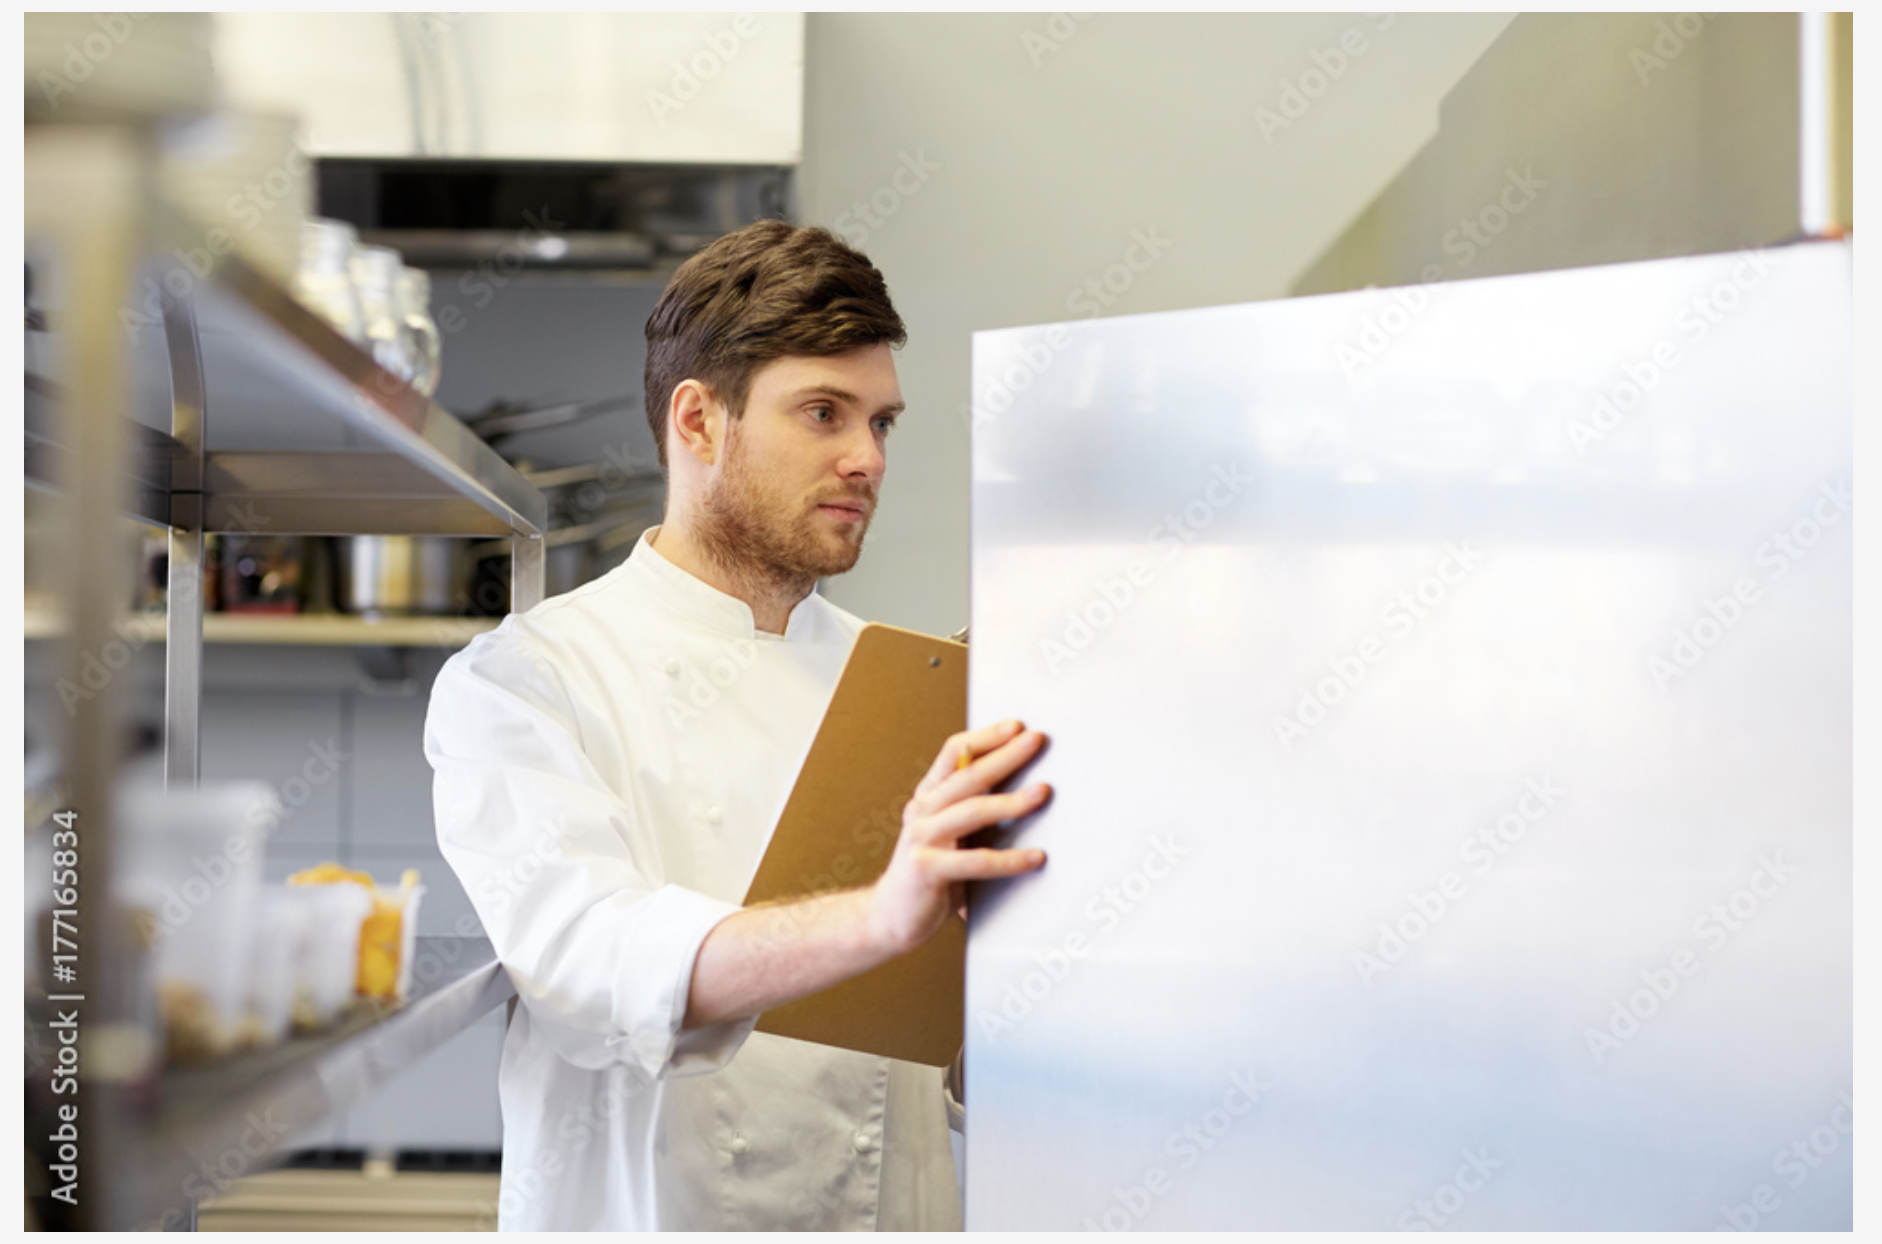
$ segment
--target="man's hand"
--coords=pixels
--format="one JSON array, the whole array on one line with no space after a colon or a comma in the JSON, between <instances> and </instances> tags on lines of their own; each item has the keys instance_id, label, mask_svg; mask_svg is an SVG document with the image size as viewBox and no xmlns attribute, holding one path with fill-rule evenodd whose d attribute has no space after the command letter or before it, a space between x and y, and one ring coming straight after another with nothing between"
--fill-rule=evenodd
<instances>
[{"instance_id":1,"label":"man's hand","mask_svg":"<svg viewBox=\"0 0 1882 1244\"><path fill-rule=\"evenodd\" d=\"M918 947L934 935L950 912L961 908L964 882L1014 876L1039 869L1046 859L1039 849L961 848L961 839L1002 822L1026 815L1042 807L1051 793L1045 784L1034 784L1012 793L989 793L1035 758L1046 743L1042 733L1025 731L1019 722L1011 721L950 737L904 810L903 827L889 865L873 887L870 915L872 939L893 957Z\"/></svg>"},{"instance_id":2,"label":"man's hand","mask_svg":"<svg viewBox=\"0 0 1882 1244\"><path fill-rule=\"evenodd\" d=\"M996 794L991 789L1016 774L1044 748L1045 736L1010 722L951 736L905 808L902 829L888 867L872 887L746 909L724 919L709 932L694 963L683 1026L690 1029L745 1018L844 981L925 943L940 927L949 912L960 908L964 882L1019 875L1042 867L1046 855L1038 849L961 848L960 840L978 831L1037 810L1049 798L1049 788L1038 783L1017 792Z\"/></svg>"}]
</instances>

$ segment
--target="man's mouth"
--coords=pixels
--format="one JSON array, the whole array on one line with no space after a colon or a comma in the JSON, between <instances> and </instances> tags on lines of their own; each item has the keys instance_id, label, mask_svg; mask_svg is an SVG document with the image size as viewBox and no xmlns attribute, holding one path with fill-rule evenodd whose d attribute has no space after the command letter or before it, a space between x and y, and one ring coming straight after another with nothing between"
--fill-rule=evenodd
<instances>
[{"instance_id":1,"label":"man's mouth","mask_svg":"<svg viewBox=\"0 0 1882 1244\"><path fill-rule=\"evenodd\" d=\"M856 499L835 499L819 502L817 509L842 522L858 522L866 520L869 516L872 507L867 501Z\"/></svg>"}]
</instances>

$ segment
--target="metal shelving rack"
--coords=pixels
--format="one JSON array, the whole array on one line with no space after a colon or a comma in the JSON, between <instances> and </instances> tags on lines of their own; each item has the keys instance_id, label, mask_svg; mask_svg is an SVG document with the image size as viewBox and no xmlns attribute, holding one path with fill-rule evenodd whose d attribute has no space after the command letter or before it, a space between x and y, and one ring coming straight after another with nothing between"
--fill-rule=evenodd
<instances>
[{"instance_id":1,"label":"metal shelving rack","mask_svg":"<svg viewBox=\"0 0 1882 1244\"><path fill-rule=\"evenodd\" d=\"M172 786L199 780L199 705L204 644L203 543L205 533L494 535L511 541L512 608L525 609L542 598L545 498L455 418L378 367L370 357L234 253L198 273L177 256L201 234L156 198L156 141L147 125L29 124L25 147L27 240L49 250L60 279L61 377L29 379L26 476L56 488L68 502L60 533L59 668L75 677L88 656L111 653L130 575L119 536L126 513L168 529L170 558L165 644L164 774ZM234 1151L255 1159L254 1112L275 1109L301 1126L369 1091L513 993L485 942L428 943L419 959L444 967L404 1006L224 1069L151 1077L151 1040L125 984L132 948L106 887L115 854L113 795L121 693L112 681L72 703L61 744L63 807L77 831L76 977L28 1005L28 1024L43 1010L77 1015L76 1095L29 1102L29 1127L45 1122L34 1107L75 1107L78 1227L131 1228L194 1213L187 1172ZM151 353L139 340L147 328L159 334L171 415L167 431L128 418L141 357L147 380Z\"/></svg>"}]
</instances>

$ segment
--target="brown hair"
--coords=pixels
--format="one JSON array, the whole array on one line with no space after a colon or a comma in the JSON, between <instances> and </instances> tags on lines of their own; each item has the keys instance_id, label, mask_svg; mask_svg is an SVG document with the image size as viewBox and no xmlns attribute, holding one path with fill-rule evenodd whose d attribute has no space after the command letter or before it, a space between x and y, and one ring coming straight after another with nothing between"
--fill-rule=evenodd
<instances>
[{"instance_id":1,"label":"brown hair","mask_svg":"<svg viewBox=\"0 0 1882 1244\"><path fill-rule=\"evenodd\" d=\"M754 374L764 365L783 357L824 357L883 342L897 348L906 342L906 328L891 302L882 275L867 258L827 230L772 220L758 222L719 239L683 263L661 296L646 325L645 403L662 470L667 468L666 423L672 393L684 379L704 382L733 418L741 416Z\"/></svg>"}]
</instances>

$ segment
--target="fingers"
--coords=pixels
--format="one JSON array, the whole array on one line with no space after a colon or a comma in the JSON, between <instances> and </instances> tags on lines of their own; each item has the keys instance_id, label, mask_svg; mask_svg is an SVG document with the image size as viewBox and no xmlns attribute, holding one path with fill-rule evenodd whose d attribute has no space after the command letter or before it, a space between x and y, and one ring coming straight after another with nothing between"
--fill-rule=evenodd
<instances>
[{"instance_id":1,"label":"fingers","mask_svg":"<svg viewBox=\"0 0 1882 1244\"><path fill-rule=\"evenodd\" d=\"M990 751L979 754L965 767L950 775L941 785L938 792L945 799L967 793L988 790L1013 776L1040 754L1047 742L1045 735L1038 731L1021 731Z\"/></svg>"},{"instance_id":2,"label":"fingers","mask_svg":"<svg viewBox=\"0 0 1882 1244\"><path fill-rule=\"evenodd\" d=\"M955 842L978 831L1034 813L1050 799L1051 789L1048 784L1036 783L1017 791L985 794L970 796L915 818L905 826L905 831L917 845L932 846Z\"/></svg>"},{"instance_id":3,"label":"fingers","mask_svg":"<svg viewBox=\"0 0 1882 1244\"><path fill-rule=\"evenodd\" d=\"M991 751L1021 734L1023 727L1017 720L1008 720L977 730L958 733L946 740L927 774L923 778L918 789L926 790L938 785L982 754Z\"/></svg>"},{"instance_id":4,"label":"fingers","mask_svg":"<svg viewBox=\"0 0 1882 1244\"><path fill-rule=\"evenodd\" d=\"M1049 785L1037 782L1013 791L995 792L993 788L1013 777L1040 754L1047 741L1043 733L1025 730L1021 722L1011 720L953 736L944 744L905 812L903 845L911 850L911 863L932 882L949 886L949 909L962 908L960 888L964 883L1011 877L1038 870L1047 860L1044 852L1036 848L960 848L958 843L969 835L1036 812L1052 797Z\"/></svg>"},{"instance_id":5,"label":"fingers","mask_svg":"<svg viewBox=\"0 0 1882 1244\"><path fill-rule=\"evenodd\" d=\"M1048 741L1041 732L1023 730L1017 722L1002 724L988 731L954 736L945 745L930 772L917 789L914 797L920 811L934 811L975 794L986 792L1015 775L1040 754Z\"/></svg>"},{"instance_id":6,"label":"fingers","mask_svg":"<svg viewBox=\"0 0 1882 1244\"><path fill-rule=\"evenodd\" d=\"M926 863L931 876L952 883L990 880L1016 876L1038 870L1046 861L1045 852L1036 848L933 851Z\"/></svg>"}]
</instances>

